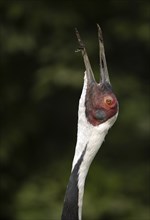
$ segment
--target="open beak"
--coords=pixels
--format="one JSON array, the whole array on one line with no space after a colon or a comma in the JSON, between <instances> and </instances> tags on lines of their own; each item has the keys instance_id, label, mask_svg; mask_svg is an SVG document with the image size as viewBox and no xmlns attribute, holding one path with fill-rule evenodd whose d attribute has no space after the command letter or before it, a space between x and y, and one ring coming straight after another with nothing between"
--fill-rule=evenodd
<instances>
[{"instance_id":1,"label":"open beak","mask_svg":"<svg viewBox=\"0 0 150 220\"><path fill-rule=\"evenodd\" d=\"M110 81L108 72L106 60L105 53L104 44L103 40L102 31L98 23L97 25L98 29L98 33L99 49L99 54L100 70L101 82L104 83L106 82L110 84Z\"/></svg>"},{"instance_id":2,"label":"open beak","mask_svg":"<svg viewBox=\"0 0 150 220\"><path fill-rule=\"evenodd\" d=\"M99 53L100 71L100 78L101 78L100 82L102 83L106 83L106 82L110 84L110 81L107 66L105 54L104 45L103 41L102 32L100 27L97 23L98 30L98 34L99 48ZM96 83L94 76L89 59L87 54L86 49L82 40L81 39L80 35L77 29L75 29L76 35L80 46L78 50L80 50L82 53L86 70L87 79L89 84L92 83Z\"/></svg>"},{"instance_id":3,"label":"open beak","mask_svg":"<svg viewBox=\"0 0 150 220\"><path fill-rule=\"evenodd\" d=\"M94 76L91 66L86 50L86 49L82 40L81 39L80 35L77 29L75 29L76 34L79 44L80 47L77 49L82 52L82 55L83 57L86 70L86 74L87 78L89 84L95 82L96 82Z\"/></svg>"}]
</instances>

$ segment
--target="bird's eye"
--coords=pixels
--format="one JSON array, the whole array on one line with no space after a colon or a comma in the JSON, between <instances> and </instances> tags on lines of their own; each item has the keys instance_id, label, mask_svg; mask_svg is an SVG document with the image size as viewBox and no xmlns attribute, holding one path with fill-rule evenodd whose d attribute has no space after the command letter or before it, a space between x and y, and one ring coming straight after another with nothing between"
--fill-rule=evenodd
<instances>
[{"instance_id":1,"label":"bird's eye","mask_svg":"<svg viewBox=\"0 0 150 220\"><path fill-rule=\"evenodd\" d=\"M115 104L114 99L110 96L106 96L104 99L104 103L108 106L113 107Z\"/></svg>"},{"instance_id":2,"label":"bird's eye","mask_svg":"<svg viewBox=\"0 0 150 220\"><path fill-rule=\"evenodd\" d=\"M112 103L112 100L110 99L106 99L106 103L109 105L113 104Z\"/></svg>"}]
</instances>

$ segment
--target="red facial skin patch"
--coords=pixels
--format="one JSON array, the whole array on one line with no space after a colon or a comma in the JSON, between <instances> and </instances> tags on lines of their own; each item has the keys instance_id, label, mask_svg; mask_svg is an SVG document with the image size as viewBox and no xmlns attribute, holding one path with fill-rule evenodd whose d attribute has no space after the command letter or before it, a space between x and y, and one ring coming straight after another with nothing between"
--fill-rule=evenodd
<instances>
[{"instance_id":1,"label":"red facial skin patch","mask_svg":"<svg viewBox=\"0 0 150 220\"><path fill-rule=\"evenodd\" d=\"M86 101L85 99L86 114L87 120L94 126L100 125L101 124L106 121L117 113L118 109L118 102L115 95L113 94L111 86L107 83L100 83L102 84L91 83L91 84L87 86Z\"/></svg>"}]
</instances>

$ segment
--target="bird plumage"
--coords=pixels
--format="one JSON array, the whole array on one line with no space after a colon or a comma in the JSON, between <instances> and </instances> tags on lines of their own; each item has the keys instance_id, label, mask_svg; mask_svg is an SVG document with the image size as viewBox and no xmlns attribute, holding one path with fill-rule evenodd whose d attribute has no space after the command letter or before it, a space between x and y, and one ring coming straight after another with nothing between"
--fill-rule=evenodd
<instances>
[{"instance_id":1,"label":"bird plumage","mask_svg":"<svg viewBox=\"0 0 150 220\"><path fill-rule=\"evenodd\" d=\"M82 216L82 206L85 180L90 166L95 156L103 142L108 131L116 120L118 113L118 103L117 99L112 90L109 78L105 56L104 47L101 29L98 24L99 53L100 61L101 80L100 83L96 83L94 76L87 54L85 47L81 39L78 31L76 29L76 34L80 45L80 49L84 60L86 70L85 72L83 88L79 103L78 118L78 126L77 139L74 158L73 160L71 173L65 196L63 209L62 214L62 220L81 220Z\"/></svg>"}]
</instances>

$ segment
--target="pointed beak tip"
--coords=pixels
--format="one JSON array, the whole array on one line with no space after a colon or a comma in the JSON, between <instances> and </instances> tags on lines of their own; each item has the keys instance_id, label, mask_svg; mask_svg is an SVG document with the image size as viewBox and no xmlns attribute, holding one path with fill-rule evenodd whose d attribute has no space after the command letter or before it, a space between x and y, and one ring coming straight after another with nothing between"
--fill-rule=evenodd
<instances>
[{"instance_id":1,"label":"pointed beak tip","mask_svg":"<svg viewBox=\"0 0 150 220\"><path fill-rule=\"evenodd\" d=\"M100 25L98 23L96 24L98 29L101 29Z\"/></svg>"},{"instance_id":2,"label":"pointed beak tip","mask_svg":"<svg viewBox=\"0 0 150 220\"><path fill-rule=\"evenodd\" d=\"M78 31L78 30L75 26L75 32L77 35Z\"/></svg>"}]
</instances>

